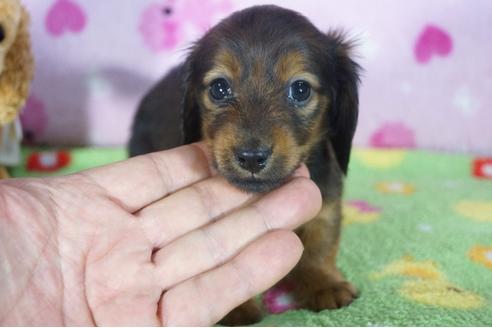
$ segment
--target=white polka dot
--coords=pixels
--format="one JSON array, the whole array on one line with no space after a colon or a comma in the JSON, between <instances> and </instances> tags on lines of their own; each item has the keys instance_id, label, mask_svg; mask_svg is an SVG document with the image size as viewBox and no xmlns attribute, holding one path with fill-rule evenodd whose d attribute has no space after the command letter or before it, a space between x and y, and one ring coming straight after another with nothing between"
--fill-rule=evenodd
<instances>
[{"instance_id":1,"label":"white polka dot","mask_svg":"<svg viewBox=\"0 0 492 328\"><path fill-rule=\"evenodd\" d=\"M466 85L459 88L456 92L454 96L452 101L454 106L465 116L470 117L476 113L479 106L479 102L471 93L468 87Z\"/></svg>"},{"instance_id":2,"label":"white polka dot","mask_svg":"<svg viewBox=\"0 0 492 328\"><path fill-rule=\"evenodd\" d=\"M492 251L489 251L485 253L485 256L487 260L492 262Z\"/></svg>"},{"instance_id":3,"label":"white polka dot","mask_svg":"<svg viewBox=\"0 0 492 328\"><path fill-rule=\"evenodd\" d=\"M96 95L94 96L99 97L104 96L109 94L113 91L112 89L112 85L106 79L101 76L97 74L92 74L88 79L88 83L91 94Z\"/></svg>"},{"instance_id":4,"label":"white polka dot","mask_svg":"<svg viewBox=\"0 0 492 328\"><path fill-rule=\"evenodd\" d=\"M45 152L41 154L40 155L39 160L41 165L45 168L50 168L55 166L57 162L57 154L54 152Z\"/></svg>"},{"instance_id":5,"label":"white polka dot","mask_svg":"<svg viewBox=\"0 0 492 328\"><path fill-rule=\"evenodd\" d=\"M490 177L492 177L492 164L485 164L487 165L483 165L481 170L482 170L483 175Z\"/></svg>"},{"instance_id":6,"label":"white polka dot","mask_svg":"<svg viewBox=\"0 0 492 328\"><path fill-rule=\"evenodd\" d=\"M409 95L413 90L413 85L407 82L402 82L399 87L400 91L405 95Z\"/></svg>"},{"instance_id":7,"label":"white polka dot","mask_svg":"<svg viewBox=\"0 0 492 328\"><path fill-rule=\"evenodd\" d=\"M287 306L293 304L294 301L291 295L287 294L283 294L279 296L276 301L277 301L277 304L281 306Z\"/></svg>"},{"instance_id":8,"label":"white polka dot","mask_svg":"<svg viewBox=\"0 0 492 328\"><path fill-rule=\"evenodd\" d=\"M391 182L393 183L389 183L388 186L387 186L390 191L399 192L405 191L404 190L404 185L402 183L396 182Z\"/></svg>"},{"instance_id":9,"label":"white polka dot","mask_svg":"<svg viewBox=\"0 0 492 328\"><path fill-rule=\"evenodd\" d=\"M380 46L375 42L374 38L369 32L365 31L364 32L355 34L358 36L356 38L360 40L360 43L358 44L357 51L365 60L371 60L375 58L378 54L380 51Z\"/></svg>"},{"instance_id":10,"label":"white polka dot","mask_svg":"<svg viewBox=\"0 0 492 328\"><path fill-rule=\"evenodd\" d=\"M417 228L421 231L424 232L428 233L432 232L433 228L428 224L419 224Z\"/></svg>"}]
</instances>

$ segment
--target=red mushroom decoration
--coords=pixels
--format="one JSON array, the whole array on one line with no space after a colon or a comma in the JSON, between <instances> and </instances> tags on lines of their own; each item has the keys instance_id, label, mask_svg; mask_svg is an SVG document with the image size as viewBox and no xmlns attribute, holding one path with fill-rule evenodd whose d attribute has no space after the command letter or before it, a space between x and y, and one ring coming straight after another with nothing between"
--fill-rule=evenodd
<instances>
[{"instance_id":1,"label":"red mushroom decoration","mask_svg":"<svg viewBox=\"0 0 492 328\"><path fill-rule=\"evenodd\" d=\"M492 179L492 158L478 158L473 161L473 175L476 177L484 179Z\"/></svg>"},{"instance_id":2,"label":"red mushroom decoration","mask_svg":"<svg viewBox=\"0 0 492 328\"><path fill-rule=\"evenodd\" d=\"M65 167L70 164L70 154L64 151L60 151L56 152L44 151L46 152L35 152L29 155L27 161L27 171L50 172L54 172L59 170Z\"/></svg>"}]
</instances>

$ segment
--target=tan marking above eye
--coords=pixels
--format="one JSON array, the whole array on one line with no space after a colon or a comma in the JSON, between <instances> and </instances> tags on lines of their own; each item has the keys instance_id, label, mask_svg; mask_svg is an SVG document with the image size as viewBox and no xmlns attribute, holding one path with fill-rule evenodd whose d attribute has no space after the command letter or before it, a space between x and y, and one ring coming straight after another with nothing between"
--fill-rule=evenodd
<instances>
[{"instance_id":1,"label":"tan marking above eye","mask_svg":"<svg viewBox=\"0 0 492 328\"><path fill-rule=\"evenodd\" d=\"M225 78L226 80L230 80L231 73L230 72L227 68L221 65L218 65L213 68L205 74L203 81L204 85L208 86L209 85L215 80L219 78Z\"/></svg>"},{"instance_id":2,"label":"tan marking above eye","mask_svg":"<svg viewBox=\"0 0 492 328\"><path fill-rule=\"evenodd\" d=\"M213 64L211 70L206 73L203 81L204 85L208 85L214 80L218 78L225 78L231 81L235 80L239 80L241 72L241 64L233 53L226 49L220 49L213 59Z\"/></svg>"},{"instance_id":3,"label":"tan marking above eye","mask_svg":"<svg viewBox=\"0 0 492 328\"><path fill-rule=\"evenodd\" d=\"M308 59L302 53L298 51L292 51L281 56L277 62L274 68L274 72L281 82L286 84L291 83L297 80L305 80L311 84L314 89L318 89L320 85L319 80L316 76L308 71L308 67L307 63Z\"/></svg>"},{"instance_id":4,"label":"tan marking above eye","mask_svg":"<svg viewBox=\"0 0 492 328\"><path fill-rule=\"evenodd\" d=\"M275 73L282 79L287 80L294 75L300 72L305 71L306 67L306 62L305 58L302 53L297 51L293 51L285 54L282 54L275 65Z\"/></svg>"}]
</instances>

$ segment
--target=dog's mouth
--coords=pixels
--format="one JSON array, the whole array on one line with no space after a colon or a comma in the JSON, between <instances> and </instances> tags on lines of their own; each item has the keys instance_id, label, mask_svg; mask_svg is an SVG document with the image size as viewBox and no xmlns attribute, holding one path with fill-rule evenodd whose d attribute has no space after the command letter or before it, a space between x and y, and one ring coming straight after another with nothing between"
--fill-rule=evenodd
<instances>
[{"instance_id":1,"label":"dog's mouth","mask_svg":"<svg viewBox=\"0 0 492 328\"><path fill-rule=\"evenodd\" d=\"M231 184L241 190L251 193L265 193L277 188L288 181L292 176L295 171L301 164L303 158L298 158L297 161L280 154L274 154L260 164L256 162L257 158L252 162L249 158L247 163L241 162L241 157L230 151L224 152L218 152L214 151L213 162L217 172L221 175Z\"/></svg>"},{"instance_id":2,"label":"dog's mouth","mask_svg":"<svg viewBox=\"0 0 492 328\"><path fill-rule=\"evenodd\" d=\"M224 167L216 166L219 173L231 184L244 191L252 193L265 193L277 188L289 180L297 167L295 167L290 170L286 170L286 168L273 167L265 172L261 172L257 174L249 172L244 172L243 170L239 170L235 167Z\"/></svg>"},{"instance_id":3,"label":"dog's mouth","mask_svg":"<svg viewBox=\"0 0 492 328\"><path fill-rule=\"evenodd\" d=\"M249 177L251 178L225 177L229 182L240 189L247 192L256 193L264 193L272 190L278 187L284 183L288 178L288 176L282 179L268 179L260 178L253 176Z\"/></svg>"}]
</instances>

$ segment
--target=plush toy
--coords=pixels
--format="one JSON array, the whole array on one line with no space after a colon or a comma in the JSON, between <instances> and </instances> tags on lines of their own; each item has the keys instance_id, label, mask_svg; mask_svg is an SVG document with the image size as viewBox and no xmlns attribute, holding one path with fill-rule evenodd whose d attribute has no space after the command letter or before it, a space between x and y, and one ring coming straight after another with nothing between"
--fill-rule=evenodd
<instances>
[{"instance_id":1,"label":"plush toy","mask_svg":"<svg viewBox=\"0 0 492 328\"><path fill-rule=\"evenodd\" d=\"M16 165L20 158L20 152L21 130L18 116L20 110L25 104L33 74L33 60L30 43L29 32L29 17L27 12L21 4L19 0L0 0L0 178L8 177L6 166Z\"/></svg>"}]
</instances>

